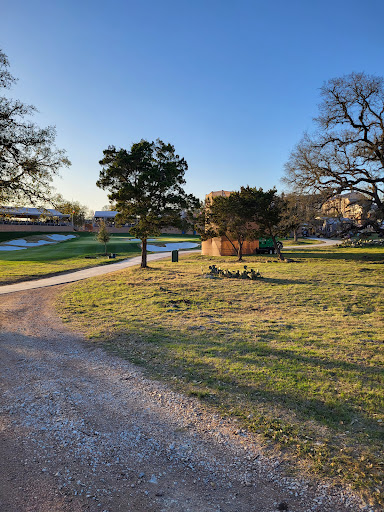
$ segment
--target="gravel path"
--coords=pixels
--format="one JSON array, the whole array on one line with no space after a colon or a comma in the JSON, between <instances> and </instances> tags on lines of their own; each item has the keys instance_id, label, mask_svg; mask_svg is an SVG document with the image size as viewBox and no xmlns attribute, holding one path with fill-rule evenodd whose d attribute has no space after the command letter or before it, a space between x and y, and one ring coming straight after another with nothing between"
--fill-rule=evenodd
<instances>
[{"instance_id":1,"label":"gravel path","mask_svg":"<svg viewBox=\"0 0 384 512\"><path fill-rule=\"evenodd\" d=\"M174 393L163 384L146 379L138 368L105 352L99 347L83 340L81 336L67 330L51 307L60 286L4 295L0 305L0 373L1 377L0 424L0 512L72 512L85 511L118 512L266 512L280 510L303 512L340 512L369 510L349 491L283 476L288 463L262 454L256 439L237 427L234 420L225 419L204 409L197 400Z\"/></svg>"}]
</instances>

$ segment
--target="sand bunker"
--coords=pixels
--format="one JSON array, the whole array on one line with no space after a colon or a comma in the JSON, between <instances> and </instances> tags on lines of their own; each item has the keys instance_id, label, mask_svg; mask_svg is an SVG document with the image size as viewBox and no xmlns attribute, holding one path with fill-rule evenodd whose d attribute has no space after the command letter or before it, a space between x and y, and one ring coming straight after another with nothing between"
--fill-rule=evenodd
<instances>
[{"instance_id":1,"label":"sand bunker","mask_svg":"<svg viewBox=\"0 0 384 512\"><path fill-rule=\"evenodd\" d=\"M57 243L53 241L40 240L35 242L29 242L26 240L22 239L18 239L16 240L15 240L4 242L5 245L9 245L23 247L27 248L28 247L34 247L43 245Z\"/></svg>"},{"instance_id":2,"label":"sand bunker","mask_svg":"<svg viewBox=\"0 0 384 512\"><path fill-rule=\"evenodd\" d=\"M22 250L28 248L26 247L7 246L1 246L0 244L0 251L9 251Z\"/></svg>"},{"instance_id":3,"label":"sand bunker","mask_svg":"<svg viewBox=\"0 0 384 512\"><path fill-rule=\"evenodd\" d=\"M53 234L49 235L41 235L41 239L37 236L33 236L33 241L29 241L25 239L17 239L4 242L0 245L0 251L10 251L38 247L49 244L53 244L75 238L77 237L74 235L68 235Z\"/></svg>"}]
</instances>

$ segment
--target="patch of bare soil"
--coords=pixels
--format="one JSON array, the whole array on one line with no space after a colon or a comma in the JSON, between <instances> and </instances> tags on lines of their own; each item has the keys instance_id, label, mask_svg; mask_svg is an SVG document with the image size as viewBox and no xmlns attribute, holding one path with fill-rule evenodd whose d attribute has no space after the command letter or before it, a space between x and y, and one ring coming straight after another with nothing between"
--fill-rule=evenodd
<instances>
[{"instance_id":1,"label":"patch of bare soil","mask_svg":"<svg viewBox=\"0 0 384 512\"><path fill-rule=\"evenodd\" d=\"M163 384L146 379L139 369L127 362L106 354L101 348L93 347L79 336L69 332L56 315L52 307L57 287L3 295L0 307L0 372L1 376L0 457L0 511L5 512L54 512L58 511L125 512L265 512L280 510L303 512L344 512L370 509L350 491L317 482L285 476L286 462L264 455L253 435L236 428L236 423L204 409L197 400L174 393Z\"/></svg>"}]
</instances>

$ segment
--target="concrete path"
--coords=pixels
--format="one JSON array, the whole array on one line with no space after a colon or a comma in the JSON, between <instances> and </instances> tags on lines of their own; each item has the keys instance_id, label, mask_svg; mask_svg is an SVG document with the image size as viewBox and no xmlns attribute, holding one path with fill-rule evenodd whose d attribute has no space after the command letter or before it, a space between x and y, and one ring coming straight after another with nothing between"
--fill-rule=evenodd
<instances>
[{"instance_id":1,"label":"concrete path","mask_svg":"<svg viewBox=\"0 0 384 512\"><path fill-rule=\"evenodd\" d=\"M93 277L103 275L137 265L139 265L141 261L141 256L136 256L138 257L131 258L114 263L101 266L93 267L69 273L41 279L21 282L0 287L0 295L16 292L30 290L74 282ZM171 258L171 252L160 252L162 253L148 254L148 262ZM200 249L194 250L180 252L179 256L200 252Z\"/></svg>"},{"instance_id":2,"label":"concrete path","mask_svg":"<svg viewBox=\"0 0 384 512\"><path fill-rule=\"evenodd\" d=\"M320 247L334 246L342 242L342 240L340 240L320 238L311 237L306 239L310 240L319 241L319 243L318 244L314 244L291 246L283 246L283 251L288 251L292 249L308 249Z\"/></svg>"}]
</instances>

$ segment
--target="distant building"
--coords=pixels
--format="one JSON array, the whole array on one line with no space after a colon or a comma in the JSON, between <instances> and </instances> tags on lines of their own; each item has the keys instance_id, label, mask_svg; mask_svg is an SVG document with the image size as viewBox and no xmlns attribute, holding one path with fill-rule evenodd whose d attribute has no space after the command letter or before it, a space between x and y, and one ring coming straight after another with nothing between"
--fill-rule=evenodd
<instances>
[{"instance_id":1,"label":"distant building","mask_svg":"<svg viewBox=\"0 0 384 512\"><path fill-rule=\"evenodd\" d=\"M359 222L361 221L365 206L370 200L363 194L359 192L350 192L348 193L340 194L333 197L328 200L322 205L322 213L328 216L339 217L346 219L350 219Z\"/></svg>"},{"instance_id":2,"label":"distant building","mask_svg":"<svg viewBox=\"0 0 384 512\"><path fill-rule=\"evenodd\" d=\"M232 192L230 191L226 191L222 190L220 191L210 192L208 195L207 193L205 198L206 200L206 205L208 202L212 202L212 199L215 197L220 196L225 197L229 197Z\"/></svg>"}]
</instances>

